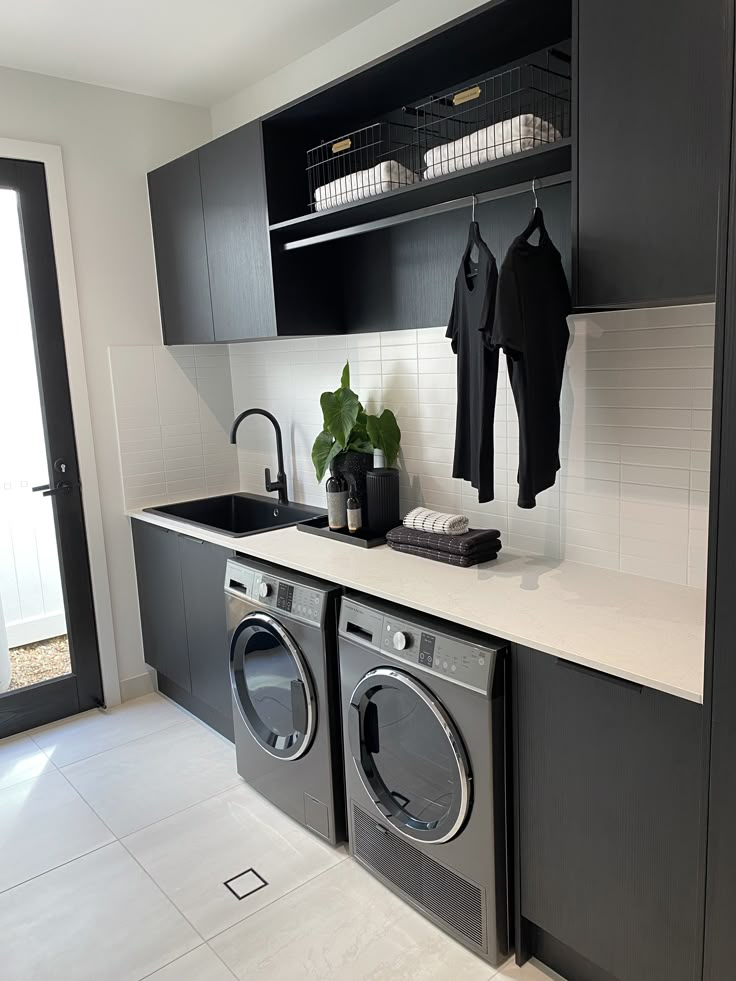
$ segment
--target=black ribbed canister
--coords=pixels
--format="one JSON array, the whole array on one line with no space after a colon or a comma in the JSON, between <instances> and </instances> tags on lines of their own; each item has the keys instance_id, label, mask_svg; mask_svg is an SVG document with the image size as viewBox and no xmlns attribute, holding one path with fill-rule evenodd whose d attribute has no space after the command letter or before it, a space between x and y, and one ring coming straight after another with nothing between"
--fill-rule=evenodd
<instances>
[{"instance_id":1,"label":"black ribbed canister","mask_svg":"<svg viewBox=\"0 0 736 981\"><path fill-rule=\"evenodd\" d=\"M384 533L400 524L399 477L398 470L391 468L378 468L370 471L366 474L367 518L367 525L371 531L380 534Z\"/></svg>"}]
</instances>

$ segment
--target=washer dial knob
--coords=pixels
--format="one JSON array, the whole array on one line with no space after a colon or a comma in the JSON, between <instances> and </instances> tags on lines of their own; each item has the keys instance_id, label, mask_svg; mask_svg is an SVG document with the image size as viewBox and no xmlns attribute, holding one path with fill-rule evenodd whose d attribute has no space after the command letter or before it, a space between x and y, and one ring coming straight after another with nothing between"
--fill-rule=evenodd
<instances>
[{"instance_id":1,"label":"washer dial knob","mask_svg":"<svg viewBox=\"0 0 736 981\"><path fill-rule=\"evenodd\" d=\"M259 596L264 599L270 596L272 592L272 587L269 583L265 582L261 582L259 589Z\"/></svg>"},{"instance_id":2,"label":"washer dial knob","mask_svg":"<svg viewBox=\"0 0 736 981\"><path fill-rule=\"evenodd\" d=\"M393 648L398 651L403 651L407 649L411 646L411 636L401 631L396 631L393 636Z\"/></svg>"}]
</instances>

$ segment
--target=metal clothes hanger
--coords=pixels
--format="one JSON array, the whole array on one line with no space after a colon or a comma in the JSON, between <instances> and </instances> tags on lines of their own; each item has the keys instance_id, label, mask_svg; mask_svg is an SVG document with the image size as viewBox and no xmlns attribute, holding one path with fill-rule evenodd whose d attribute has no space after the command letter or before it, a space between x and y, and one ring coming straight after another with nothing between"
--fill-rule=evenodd
<instances>
[{"instance_id":1,"label":"metal clothes hanger","mask_svg":"<svg viewBox=\"0 0 736 981\"><path fill-rule=\"evenodd\" d=\"M533 178L531 190L534 197L534 207L532 215L528 224L520 236L527 241L535 230L539 229L541 238L546 235L546 230L543 213L539 206L536 188L536 178Z\"/></svg>"},{"instance_id":2,"label":"metal clothes hanger","mask_svg":"<svg viewBox=\"0 0 736 981\"><path fill-rule=\"evenodd\" d=\"M476 220L475 213L477 198L474 193L472 196L472 205L471 222L469 230L468 245L468 254L470 250L470 247L474 244L479 247L482 241L478 224Z\"/></svg>"}]
</instances>

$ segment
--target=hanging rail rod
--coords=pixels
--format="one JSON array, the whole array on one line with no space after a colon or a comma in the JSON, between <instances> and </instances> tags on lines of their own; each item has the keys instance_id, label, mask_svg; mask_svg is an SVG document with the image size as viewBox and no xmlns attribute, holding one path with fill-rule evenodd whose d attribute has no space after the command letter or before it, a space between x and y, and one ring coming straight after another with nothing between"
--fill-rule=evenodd
<instances>
[{"instance_id":1,"label":"hanging rail rod","mask_svg":"<svg viewBox=\"0 0 736 981\"><path fill-rule=\"evenodd\" d=\"M525 181L508 187L466 196L408 212L342 228L309 237L286 242L282 246L282 251L289 251L326 243L353 236L383 229L461 208L471 208L474 198L477 205L526 193L531 196L531 181ZM535 188L538 190L571 182L572 176L570 170L553 176L535 179Z\"/></svg>"}]
</instances>

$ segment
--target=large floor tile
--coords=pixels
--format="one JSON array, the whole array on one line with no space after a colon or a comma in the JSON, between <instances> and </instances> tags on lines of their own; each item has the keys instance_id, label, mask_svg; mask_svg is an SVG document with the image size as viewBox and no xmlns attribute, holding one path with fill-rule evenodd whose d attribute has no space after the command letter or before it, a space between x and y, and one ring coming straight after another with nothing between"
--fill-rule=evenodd
<instances>
[{"instance_id":1,"label":"large floor tile","mask_svg":"<svg viewBox=\"0 0 736 981\"><path fill-rule=\"evenodd\" d=\"M102 712L96 709L35 730L29 734L34 741L58 767L64 766L182 722L188 718L181 710L158 694L151 694Z\"/></svg>"},{"instance_id":2,"label":"large floor tile","mask_svg":"<svg viewBox=\"0 0 736 981\"><path fill-rule=\"evenodd\" d=\"M382 886L355 862L346 860L274 904L263 909L209 942L241 981L292 981L297 976L303 981L334 981L348 978L352 981L392 981L403 976L419 981L489 981L494 969L461 947Z\"/></svg>"},{"instance_id":3,"label":"large floor tile","mask_svg":"<svg viewBox=\"0 0 736 981\"><path fill-rule=\"evenodd\" d=\"M64 774L118 837L129 834L237 785L240 781L237 774L234 747L196 722L188 721L63 768Z\"/></svg>"},{"instance_id":4,"label":"large floor tile","mask_svg":"<svg viewBox=\"0 0 736 981\"><path fill-rule=\"evenodd\" d=\"M0 892L113 841L114 837L59 771L53 770L33 780L25 781L0 791L0 841L2 845L2 858L0 862Z\"/></svg>"},{"instance_id":5,"label":"large floor tile","mask_svg":"<svg viewBox=\"0 0 736 981\"><path fill-rule=\"evenodd\" d=\"M222 796L209 800L124 839L125 845L202 935L209 938L257 911L345 858L345 850L332 848L298 825L244 785ZM268 884L239 900L223 883L252 867ZM249 877L249 885L259 885L256 877Z\"/></svg>"},{"instance_id":6,"label":"large floor tile","mask_svg":"<svg viewBox=\"0 0 736 981\"><path fill-rule=\"evenodd\" d=\"M38 747L33 740L24 735L0 739L0 789L34 778L46 771L56 769L52 763Z\"/></svg>"},{"instance_id":7,"label":"large floor tile","mask_svg":"<svg viewBox=\"0 0 736 981\"><path fill-rule=\"evenodd\" d=\"M233 981L234 976L212 950L205 944L178 959L150 976L146 981Z\"/></svg>"},{"instance_id":8,"label":"large floor tile","mask_svg":"<svg viewBox=\"0 0 736 981\"><path fill-rule=\"evenodd\" d=\"M0 895L0 923L2 927L2 981L57 981L62 978L71 981L138 981L201 943L197 934L119 843L114 843Z\"/></svg>"}]
</instances>

